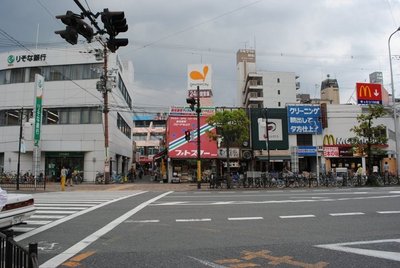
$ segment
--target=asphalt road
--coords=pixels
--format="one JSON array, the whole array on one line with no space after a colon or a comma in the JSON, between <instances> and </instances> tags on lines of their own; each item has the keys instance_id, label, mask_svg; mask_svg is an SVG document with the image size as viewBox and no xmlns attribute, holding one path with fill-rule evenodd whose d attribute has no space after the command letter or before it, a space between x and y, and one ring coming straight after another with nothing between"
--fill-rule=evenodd
<instances>
[{"instance_id":1,"label":"asphalt road","mask_svg":"<svg viewBox=\"0 0 400 268\"><path fill-rule=\"evenodd\" d=\"M99 202L89 208L85 208L18 235L16 239L21 243L38 242L40 267L233 267L237 268L250 267L400 267L400 187L374 188L265 191L219 191L151 192L131 191L107 193L106 199L103 192L64 192L61 199L59 193L37 195L37 204L47 202L56 208L55 202L82 200L81 204L93 201Z\"/></svg>"}]
</instances>

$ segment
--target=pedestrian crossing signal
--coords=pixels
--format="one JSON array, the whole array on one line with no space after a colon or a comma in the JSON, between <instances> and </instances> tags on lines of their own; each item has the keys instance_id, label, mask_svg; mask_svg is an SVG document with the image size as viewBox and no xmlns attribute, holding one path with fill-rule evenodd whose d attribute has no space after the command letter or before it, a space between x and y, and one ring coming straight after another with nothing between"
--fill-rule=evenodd
<instances>
[{"instance_id":1,"label":"pedestrian crossing signal","mask_svg":"<svg viewBox=\"0 0 400 268\"><path fill-rule=\"evenodd\" d=\"M190 141L191 137L190 131L188 130L186 130L185 133L185 139L186 141Z\"/></svg>"}]
</instances>

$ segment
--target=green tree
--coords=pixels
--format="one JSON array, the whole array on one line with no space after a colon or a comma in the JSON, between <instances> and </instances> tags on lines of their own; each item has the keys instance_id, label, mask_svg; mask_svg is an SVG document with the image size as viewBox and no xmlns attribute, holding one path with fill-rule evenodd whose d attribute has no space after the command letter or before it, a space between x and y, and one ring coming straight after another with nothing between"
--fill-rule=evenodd
<instances>
[{"instance_id":1,"label":"green tree","mask_svg":"<svg viewBox=\"0 0 400 268\"><path fill-rule=\"evenodd\" d=\"M355 150L363 155L366 154L369 171L369 175L371 174L373 163L373 158L374 156L382 153L378 146L387 143L386 126L382 124L378 125L374 124L375 119L380 118L388 114L382 105L369 105L366 113L363 113L357 116L358 125L351 128L351 131L355 133L356 136L352 139ZM372 176L368 176L367 184L371 184L375 182Z\"/></svg>"},{"instance_id":2,"label":"green tree","mask_svg":"<svg viewBox=\"0 0 400 268\"><path fill-rule=\"evenodd\" d=\"M207 118L207 123L211 125L216 127L216 133L208 132L209 137L215 140L221 136L223 144L226 148L227 152L227 187L231 189L231 183L232 179L230 173L230 155L229 150L232 146L241 144L249 139L249 124L250 122L246 113L244 109L237 109L233 110L226 110L218 112L211 116Z\"/></svg>"}]
</instances>

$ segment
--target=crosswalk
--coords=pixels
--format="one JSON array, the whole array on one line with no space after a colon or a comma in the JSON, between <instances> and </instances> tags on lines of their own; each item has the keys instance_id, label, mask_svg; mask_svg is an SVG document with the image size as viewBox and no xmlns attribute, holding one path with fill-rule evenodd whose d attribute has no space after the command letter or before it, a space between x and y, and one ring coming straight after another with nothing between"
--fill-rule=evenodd
<instances>
[{"instance_id":1,"label":"crosswalk","mask_svg":"<svg viewBox=\"0 0 400 268\"><path fill-rule=\"evenodd\" d=\"M101 192L101 196L99 199L95 197L100 195L100 194L91 192L58 192L54 193L45 193L33 194L35 202L36 212L27 220L23 224L11 227L10 229L14 231L18 235L30 232L40 227L42 228L47 225L53 224L57 222L61 223L80 215L81 215L107 204L132 196L132 192Z\"/></svg>"}]
</instances>

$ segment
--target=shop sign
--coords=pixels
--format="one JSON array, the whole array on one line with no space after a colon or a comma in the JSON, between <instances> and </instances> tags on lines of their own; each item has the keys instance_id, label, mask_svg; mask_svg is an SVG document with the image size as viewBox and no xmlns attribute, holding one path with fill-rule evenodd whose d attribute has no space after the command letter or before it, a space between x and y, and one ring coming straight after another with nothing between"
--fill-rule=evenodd
<instances>
[{"instance_id":1,"label":"shop sign","mask_svg":"<svg viewBox=\"0 0 400 268\"><path fill-rule=\"evenodd\" d=\"M301 156L316 156L316 152L317 148L316 146L298 146L297 151L298 155Z\"/></svg>"},{"instance_id":2,"label":"shop sign","mask_svg":"<svg viewBox=\"0 0 400 268\"><path fill-rule=\"evenodd\" d=\"M199 86L200 90L205 89L212 89L212 69L210 64L190 64L192 65L188 65L188 90L197 90L197 86L198 88Z\"/></svg>"},{"instance_id":3,"label":"shop sign","mask_svg":"<svg viewBox=\"0 0 400 268\"><path fill-rule=\"evenodd\" d=\"M322 134L322 126L320 121L321 115L321 111L320 106L312 105L290 105L287 107L288 125L288 134Z\"/></svg>"},{"instance_id":4,"label":"shop sign","mask_svg":"<svg viewBox=\"0 0 400 268\"><path fill-rule=\"evenodd\" d=\"M282 119L273 119L269 118L268 121L268 136L267 138L266 131L266 122L265 118L258 118L257 123L258 121L258 131L259 137L258 137L260 141L266 141L268 137L269 142L270 141L282 141L283 139Z\"/></svg>"},{"instance_id":5,"label":"shop sign","mask_svg":"<svg viewBox=\"0 0 400 268\"><path fill-rule=\"evenodd\" d=\"M233 159L238 159L240 156L240 149L238 148L230 148L229 151L229 157ZM227 158L227 149L225 148L222 148L218 149L218 158Z\"/></svg>"},{"instance_id":6,"label":"shop sign","mask_svg":"<svg viewBox=\"0 0 400 268\"><path fill-rule=\"evenodd\" d=\"M188 158L197 159L197 118L190 116L170 116L168 120L167 132L168 152L168 157L173 158ZM201 115L200 120L200 158L217 158L218 154L217 142L209 138L207 132L217 133L215 127L210 125L206 121L207 117ZM185 131L191 131L191 138L188 142L185 138Z\"/></svg>"},{"instance_id":7,"label":"shop sign","mask_svg":"<svg viewBox=\"0 0 400 268\"><path fill-rule=\"evenodd\" d=\"M326 157L339 157L339 148L337 147L324 147L323 150L323 156Z\"/></svg>"},{"instance_id":8,"label":"shop sign","mask_svg":"<svg viewBox=\"0 0 400 268\"><path fill-rule=\"evenodd\" d=\"M356 83L357 98L358 104L382 104L382 85L377 83Z\"/></svg>"},{"instance_id":9,"label":"shop sign","mask_svg":"<svg viewBox=\"0 0 400 268\"><path fill-rule=\"evenodd\" d=\"M170 111L169 112L170 116L197 116L196 112L191 110L190 107L180 107L172 106L174 107L170 107ZM201 107L201 115L211 115L215 114L215 107Z\"/></svg>"}]
</instances>

